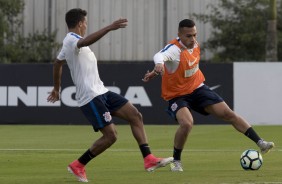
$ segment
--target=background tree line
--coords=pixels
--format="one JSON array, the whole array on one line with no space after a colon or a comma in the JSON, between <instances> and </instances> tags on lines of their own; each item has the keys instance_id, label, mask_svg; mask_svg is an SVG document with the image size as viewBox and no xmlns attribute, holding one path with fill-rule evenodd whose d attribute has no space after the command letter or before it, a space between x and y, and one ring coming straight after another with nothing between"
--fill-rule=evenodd
<instances>
[{"instance_id":1,"label":"background tree line","mask_svg":"<svg viewBox=\"0 0 282 184\"><path fill-rule=\"evenodd\" d=\"M60 46L60 44L56 42L56 31L51 33L46 30L42 32L38 32L38 31L34 34L30 34L26 37L22 35L21 29L23 21L18 16L23 12L25 4L23 0L0 0L0 63L48 63L52 61L56 54Z\"/></svg>"},{"instance_id":2,"label":"background tree line","mask_svg":"<svg viewBox=\"0 0 282 184\"><path fill-rule=\"evenodd\" d=\"M282 5L281 0L219 0L219 4L211 4L206 8L211 8L211 13L207 15L205 14L193 14L197 21L209 22L212 26L210 38L201 46L203 50L207 49L214 53L213 57L209 62L256 61L282 61L282 27ZM23 0L0 0L0 63L50 63L56 55L61 45L56 42L56 31L50 33L46 30L25 36L22 35L21 30L23 25L19 15L22 14L25 6Z\"/></svg>"},{"instance_id":3,"label":"background tree line","mask_svg":"<svg viewBox=\"0 0 282 184\"><path fill-rule=\"evenodd\" d=\"M211 62L222 62L245 61L282 61L282 5L281 0L220 0L219 5L211 4L206 8L211 8L211 14L208 15L204 14L194 14L197 20L212 23L211 37L202 45L202 48L211 50L214 54Z\"/></svg>"}]
</instances>

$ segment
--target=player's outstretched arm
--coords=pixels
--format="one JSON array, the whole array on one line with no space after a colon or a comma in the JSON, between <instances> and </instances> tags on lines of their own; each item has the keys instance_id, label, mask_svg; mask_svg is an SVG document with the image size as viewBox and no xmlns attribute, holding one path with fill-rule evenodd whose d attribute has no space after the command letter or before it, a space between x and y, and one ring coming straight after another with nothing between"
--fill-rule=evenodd
<instances>
[{"instance_id":1,"label":"player's outstretched arm","mask_svg":"<svg viewBox=\"0 0 282 184\"><path fill-rule=\"evenodd\" d=\"M53 103L59 100L60 98L60 91L61 81L62 71L62 67L65 62L63 59L63 61L56 59L55 63L54 61L53 70L53 77L54 87L52 91L48 97L47 96L47 101Z\"/></svg>"},{"instance_id":2,"label":"player's outstretched arm","mask_svg":"<svg viewBox=\"0 0 282 184\"><path fill-rule=\"evenodd\" d=\"M96 42L97 41L109 32L113 30L116 30L121 28L125 28L127 26L128 20L126 19L121 19L121 18L115 21L111 24L103 28L98 31L91 34L84 38L79 40L77 44L77 47L80 48L86 46L88 46Z\"/></svg>"}]
</instances>

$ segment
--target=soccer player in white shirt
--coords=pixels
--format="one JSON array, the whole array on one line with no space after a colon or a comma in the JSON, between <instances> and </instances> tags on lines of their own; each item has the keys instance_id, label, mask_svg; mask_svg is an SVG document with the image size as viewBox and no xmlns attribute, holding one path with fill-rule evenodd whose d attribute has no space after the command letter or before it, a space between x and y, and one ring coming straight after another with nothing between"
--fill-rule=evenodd
<instances>
[{"instance_id":1,"label":"soccer player in white shirt","mask_svg":"<svg viewBox=\"0 0 282 184\"><path fill-rule=\"evenodd\" d=\"M72 173L82 182L88 182L85 171L85 165L91 160L103 152L113 144L117 139L117 134L115 126L112 119L112 116L116 116L129 122L134 137L138 144L144 159L144 166L147 171L152 171L160 167L163 167L170 163L173 159L172 157L166 158L158 158L151 154L144 128L142 116L140 112L126 99L120 95L112 92L108 90L100 79L98 71L97 60L94 54L88 46L94 43L111 31L127 27L127 19L119 19L98 31L84 37L87 26L87 11L78 8L76 9L72 9L67 12L65 17L69 32L64 39L62 48L54 64L53 74L54 82L54 87L47 100L53 103L60 99L60 90L62 70L63 63L66 62L70 70L71 76L76 88L76 97L78 105L86 117L92 125L95 131L99 131L103 134L99 139L95 141L91 147L75 161L68 165L68 170Z\"/></svg>"}]
</instances>

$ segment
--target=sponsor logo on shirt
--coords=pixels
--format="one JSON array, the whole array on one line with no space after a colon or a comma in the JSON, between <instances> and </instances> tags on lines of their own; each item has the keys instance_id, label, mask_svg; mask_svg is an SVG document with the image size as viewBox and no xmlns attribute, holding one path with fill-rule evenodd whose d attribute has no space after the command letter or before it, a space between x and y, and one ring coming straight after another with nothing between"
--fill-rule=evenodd
<instances>
[{"instance_id":1,"label":"sponsor logo on shirt","mask_svg":"<svg viewBox=\"0 0 282 184\"><path fill-rule=\"evenodd\" d=\"M194 65L197 61L197 56L194 61L191 62L189 59L187 62L190 67Z\"/></svg>"}]
</instances>

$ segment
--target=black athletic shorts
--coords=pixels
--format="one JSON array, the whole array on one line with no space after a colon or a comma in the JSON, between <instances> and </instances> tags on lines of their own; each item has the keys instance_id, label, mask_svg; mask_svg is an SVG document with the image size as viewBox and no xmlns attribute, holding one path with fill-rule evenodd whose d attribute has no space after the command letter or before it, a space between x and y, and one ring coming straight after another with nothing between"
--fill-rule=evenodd
<instances>
[{"instance_id":1,"label":"black athletic shorts","mask_svg":"<svg viewBox=\"0 0 282 184\"><path fill-rule=\"evenodd\" d=\"M119 109L129 101L122 96L113 92L109 91L108 92L102 95L100 95L94 98L88 103L85 105L80 107L80 108L86 117L92 125L95 131L96 132L108 125L112 123L112 118L111 113Z\"/></svg>"},{"instance_id":2,"label":"black athletic shorts","mask_svg":"<svg viewBox=\"0 0 282 184\"><path fill-rule=\"evenodd\" d=\"M216 104L224 101L223 100L216 92L215 92L211 90L208 86L204 85L195 90L193 93L174 98L168 101L169 105L167 111L171 117L172 116L175 120L177 111L183 107L187 107L189 110L193 110L203 115L208 115L208 114L204 109L206 106Z\"/></svg>"}]
</instances>

